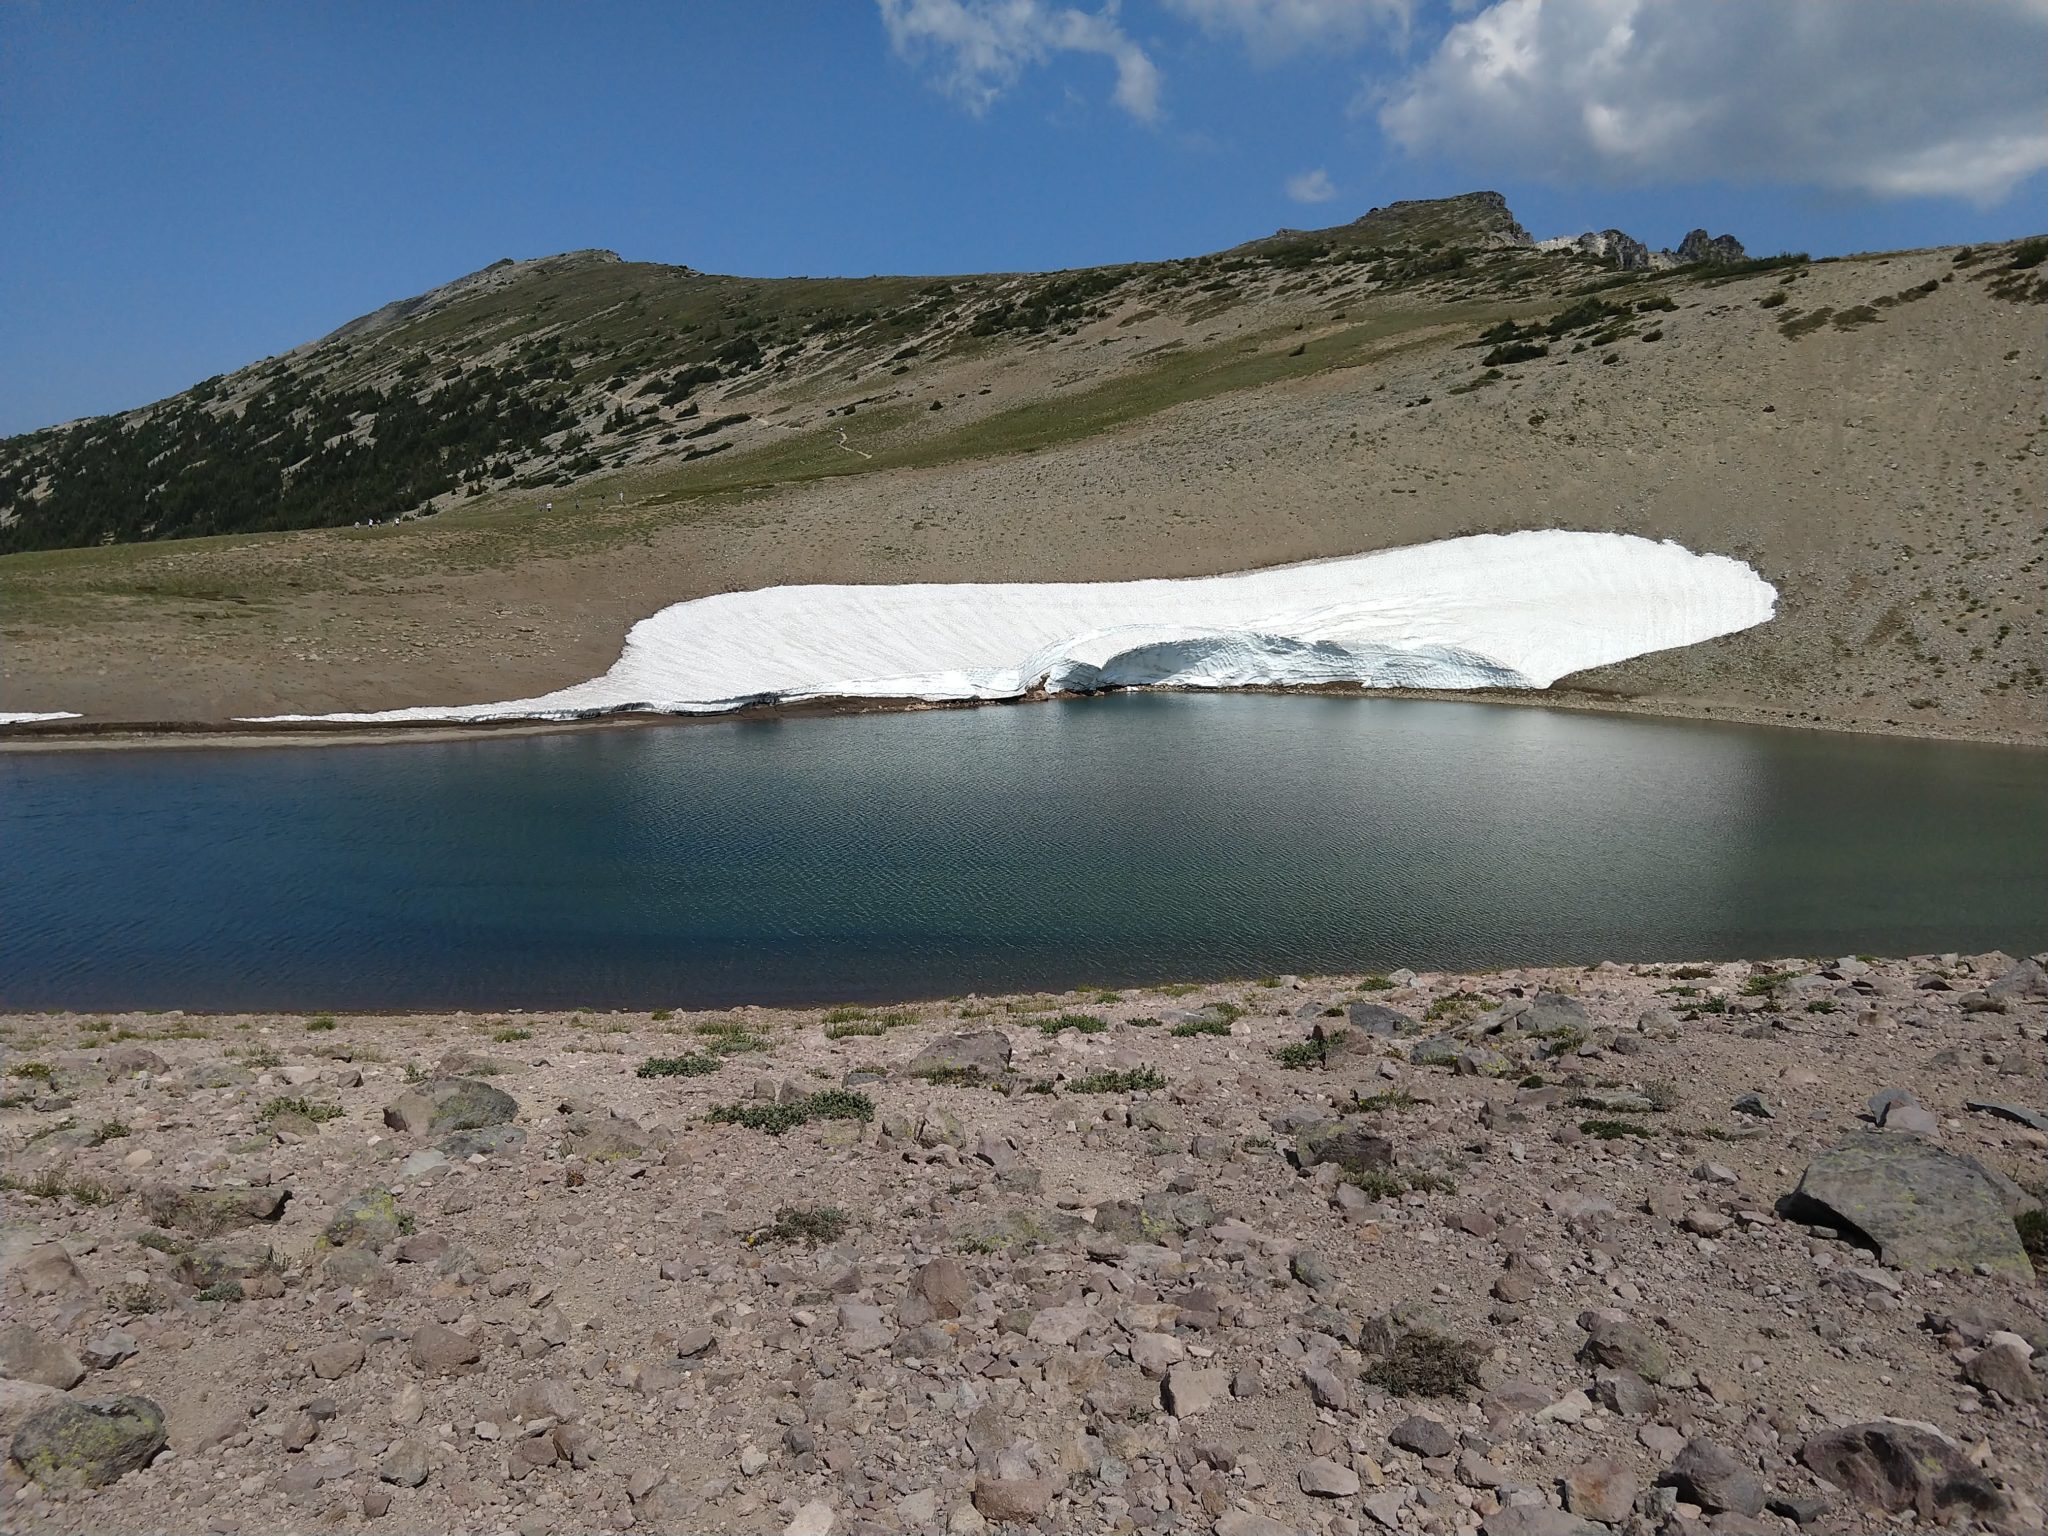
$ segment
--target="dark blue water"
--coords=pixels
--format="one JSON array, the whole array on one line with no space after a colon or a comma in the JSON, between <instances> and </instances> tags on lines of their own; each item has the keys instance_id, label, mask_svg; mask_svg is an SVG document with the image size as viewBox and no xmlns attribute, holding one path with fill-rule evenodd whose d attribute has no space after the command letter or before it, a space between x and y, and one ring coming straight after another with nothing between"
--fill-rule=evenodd
<instances>
[{"instance_id":1,"label":"dark blue water","mask_svg":"<svg viewBox=\"0 0 2048 1536\"><path fill-rule=\"evenodd\" d=\"M385 746L0 755L0 1004L13 1007L358 1008L723 1005L905 997L1274 972L1927 950L2037 949L2048 943L2048 753L1455 704L1304 697L1130 695L1069 703L919 714L755 721Z\"/></svg>"}]
</instances>

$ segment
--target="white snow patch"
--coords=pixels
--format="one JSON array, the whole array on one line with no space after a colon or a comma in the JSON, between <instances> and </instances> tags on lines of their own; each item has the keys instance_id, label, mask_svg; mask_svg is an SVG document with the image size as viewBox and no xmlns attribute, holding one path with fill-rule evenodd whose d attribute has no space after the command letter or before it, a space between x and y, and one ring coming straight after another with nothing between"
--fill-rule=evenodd
<instances>
[{"instance_id":1,"label":"white snow patch","mask_svg":"<svg viewBox=\"0 0 2048 1536\"><path fill-rule=\"evenodd\" d=\"M75 712L61 711L45 712L0 711L0 726L48 721L53 720L82 718Z\"/></svg>"},{"instance_id":2,"label":"white snow patch","mask_svg":"<svg viewBox=\"0 0 2048 1536\"><path fill-rule=\"evenodd\" d=\"M936 701L1009 699L1028 693L1155 685L1211 688L1336 683L1439 689L1544 688L1566 674L1747 629L1772 617L1777 592L1744 562L1625 534L1553 530L1467 537L1387 551L1208 578L1101 583L788 586L714 596L673 604L633 627L618 661L601 677L551 693L507 702L261 718L270 721L390 722L576 718L623 712L709 714L751 705L843 697Z\"/></svg>"}]
</instances>

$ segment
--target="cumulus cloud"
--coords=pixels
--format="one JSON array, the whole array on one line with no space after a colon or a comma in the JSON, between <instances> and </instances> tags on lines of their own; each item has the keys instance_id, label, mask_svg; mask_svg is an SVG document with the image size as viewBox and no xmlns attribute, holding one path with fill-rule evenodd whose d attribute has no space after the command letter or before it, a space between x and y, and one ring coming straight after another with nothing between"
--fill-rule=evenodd
<instances>
[{"instance_id":1,"label":"cumulus cloud","mask_svg":"<svg viewBox=\"0 0 2048 1536\"><path fill-rule=\"evenodd\" d=\"M1115 71L1114 101L1138 120L1152 123L1160 118L1160 73L1146 52L1120 27L1114 2L1095 12L1045 4L1040 0L877 0L892 47L899 56L931 71L936 84L975 115L983 114L1031 68L1062 54L1096 55L1109 60Z\"/></svg>"},{"instance_id":2,"label":"cumulus cloud","mask_svg":"<svg viewBox=\"0 0 2048 1536\"><path fill-rule=\"evenodd\" d=\"M1286 195L1296 203L1311 204L1329 202L1338 195L1337 189L1324 168L1318 168L1299 173L1287 179L1285 186Z\"/></svg>"},{"instance_id":3,"label":"cumulus cloud","mask_svg":"<svg viewBox=\"0 0 2048 1536\"><path fill-rule=\"evenodd\" d=\"M1256 62L1270 63L1310 49L1352 50L1386 33L1404 39L1413 20L1414 0L1164 0L1168 10L1194 22L1211 35L1230 36L1241 42Z\"/></svg>"},{"instance_id":4,"label":"cumulus cloud","mask_svg":"<svg viewBox=\"0 0 2048 1536\"><path fill-rule=\"evenodd\" d=\"M1881 196L1938 194L1994 203L2048 163L2048 0L1800 0L1498 0L1450 27L1431 56L1381 99L1381 129L1410 152L1462 162L1493 175L1618 184L1697 180L1800 183Z\"/></svg>"}]
</instances>

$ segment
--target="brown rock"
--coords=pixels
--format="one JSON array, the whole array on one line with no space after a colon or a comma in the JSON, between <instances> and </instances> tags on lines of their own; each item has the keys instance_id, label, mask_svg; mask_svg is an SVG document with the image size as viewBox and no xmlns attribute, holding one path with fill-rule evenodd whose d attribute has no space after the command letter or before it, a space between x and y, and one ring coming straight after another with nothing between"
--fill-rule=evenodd
<instances>
[{"instance_id":1,"label":"brown rock","mask_svg":"<svg viewBox=\"0 0 2048 1536\"><path fill-rule=\"evenodd\" d=\"M476 1342L453 1329L436 1322L428 1322L415 1332L408 1346L408 1354L414 1365L422 1370L439 1374L457 1374L480 1360L482 1351Z\"/></svg>"},{"instance_id":2,"label":"brown rock","mask_svg":"<svg viewBox=\"0 0 2048 1536\"><path fill-rule=\"evenodd\" d=\"M1606 1524L1620 1524L1629 1517L1640 1488L1636 1479L1623 1463L1612 1457L1600 1456L1581 1463L1566 1474L1562 1481L1565 1507L1574 1514Z\"/></svg>"}]
</instances>

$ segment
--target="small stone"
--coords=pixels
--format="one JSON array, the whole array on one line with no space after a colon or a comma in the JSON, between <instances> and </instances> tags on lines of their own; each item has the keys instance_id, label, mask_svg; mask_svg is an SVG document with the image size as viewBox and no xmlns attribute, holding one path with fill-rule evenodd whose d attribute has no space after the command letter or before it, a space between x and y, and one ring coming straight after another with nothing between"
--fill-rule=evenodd
<instances>
[{"instance_id":1,"label":"small stone","mask_svg":"<svg viewBox=\"0 0 2048 1536\"><path fill-rule=\"evenodd\" d=\"M1712 1513L1728 1512L1754 1517L1763 1510L1766 1496L1764 1487L1747 1465L1729 1451L1701 1437L1689 1440L1667 1471L1667 1479L1684 1499Z\"/></svg>"},{"instance_id":2,"label":"small stone","mask_svg":"<svg viewBox=\"0 0 2048 1536\"><path fill-rule=\"evenodd\" d=\"M407 1439L401 1441L388 1452L378 1464L378 1476L381 1481L408 1488L418 1487L426 1481L432 1469L426 1448L415 1440Z\"/></svg>"},{"instance_id":3,"label":"small stone","mask_svg":"<svg viewBox=\"0 0 2048 1536\"><path fill-rule=\"evenodd\" d=\"M1229 1391L1229 1374L1222 1369L1201 1367L1185 1362L1171 1367L1165 1381L1164 1402L1168 1411L1178 1417L1185 1418L1201 1413L1225 1397Z\"/></svg>"},{"instance_id":4,"label":"small stone","mask_svg":"<svg viewBox=\"0 0 2048 1536\"><path fill-rule=\"evenodd\" d=\"M1305 1463L1298 1471L1298 1482L1302 1492L1313 1497L1334 1498L1347 1498L1355 1496L1360 1492L1361 1484L1358 1474L1350 1468L1331 1460L1319 1458Z\"/></svg>"},{"instance_id":5,"label":"small stone","mask_svg":"<svg viewBox=\"0 0 2048 1536\"><path fill-rule=\"evenodd\" d=\"M408 1353L414 1365L425 1371L441 1374L456 1374L480 1360L482 1351L477 1343L460 1332L436 1322L430 1322L421 1326L414 1334L408 1346Z\"/></svg>"},{"instance_id":6,"label":"small stone","mask_svg":"<svg viewBox=\"0 0 2048 1536\"><path fill-rule=\"evenodd\" d=\"M1457 1446L1458 1440L1454 1431L1437 1419L1422 1415L1412 1415L1395 1426L1388 1434L1389 1443L1427 1459L1449 1455Z\"/></svg>"},{"instance_id":7,"label":"small stone","mask_svg":"<svg viewBox=\"0 0 2048 1536\"><path fill-rule=\"evenodd\" d=\"M1641 1487L1623 1463L1613 1457L1599 1456L1588 1460L1571 1469L1562 1480L1565 1506L1571 1512L1605 1524L1620 1524L1628 1518Z\"/></svg>"},{"instance_id":8,"label":"small stone","mask_svg":"<svg viewBox=\"0 0 2048 1536\"><path fill-rule=\"evenodd\" d=\"M834 1524L835 1512L831 1506L822 1500L814 1500L802 1506L783 1528L783 1536L829 1536Z\"/></svg>"},{"instance_id":9,"label":"small stone","mask_svg":"<svg viewBox=\"0 0 2048 1536\"><path fill-rule=\"evenodd\" d=\"M352 1373L362 1366L366 1357L365 1347L358 1339L349 1338L319 1347L309 1352L306 1358L315 1376L323 1380L337 1380Z\"/></svg>"},{"instance_id":10,"label":"small stone","mask_svg":"<svg viewBox=\"0 0 2048 1536\"><path fill-rule=\"evenodd\" d=\"M753 1477L765 1470L770 1463L770 1458L767 1453L756 1446L750 1444L739 1450L738 1463L743 1476Z\"/></svg>"}]
</instances>

